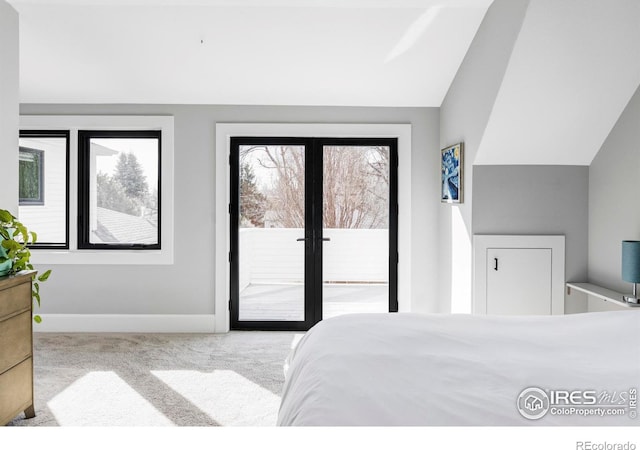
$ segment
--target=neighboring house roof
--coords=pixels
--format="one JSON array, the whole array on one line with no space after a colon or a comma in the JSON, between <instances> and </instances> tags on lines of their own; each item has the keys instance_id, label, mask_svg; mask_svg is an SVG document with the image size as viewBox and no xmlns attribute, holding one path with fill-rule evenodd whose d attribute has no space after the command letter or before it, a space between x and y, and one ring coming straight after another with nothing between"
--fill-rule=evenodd
<instances>
[{"instance_id":1,"label":"neighboring house roof","mask_svg":"<svg viewBox=\"0 0 640 450\"><path fill-rule=\"evenodd\" d=\"M145 218L131 215L120 212L98 207L97 212L98 229L93 232L93 241L105 243L126 243L153 244L157 243L157 228Z\"/></svg>"}]
</instances>

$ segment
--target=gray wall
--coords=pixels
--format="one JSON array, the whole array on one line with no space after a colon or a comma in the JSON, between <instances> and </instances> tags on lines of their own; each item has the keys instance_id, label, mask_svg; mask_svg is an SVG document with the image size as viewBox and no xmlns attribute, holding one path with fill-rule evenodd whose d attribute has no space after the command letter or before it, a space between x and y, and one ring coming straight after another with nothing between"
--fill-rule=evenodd
<instances>
[{"instance_id":1,"label":"gray wall","mask_svg":"<svg viewBox=\"0 0 640 450\"><path fill-rule=\"evenodd\" d=\"M590 282L623 292L630 292L632 285L621 280L621 240L640 240L640 88L638 88L590 166L589 181L589 238L588 277Z\"/></svg>"},{"instance_id":2,"label":"gray wall","mask_svg":"<svg viewBox=\"0 0 640 450\"><path fill-rule=\"evenodd\" d=\"M430 310L437 301L437 291L438 189L439 160L437 156L439 119L437 108L280 107L242 106L152 105L41 105L21 104L21 114L84 115L140 115L169 114L175 117L175 249L174 264L170 266L98 265L77 266L65 265L53 266L53 276L44 286L42 313L123 314L212 314L214 310L214 248L215 122L356 123L412 123L412 203L411 220L413 252L412 257L412 305L414 310Z\"/></svg>"},{"instance_id":3,"label":"gray wall","mask_svg":"<svg viewBox=\"0 0 640 450\"><path fill-rule=\"evenodd\" d=\"M585 281L587 277L588 212L589 168L585 166L474 166L474 179L473 228L475 234L554 234L565 235L565 275L567 281ZM586 312L585 299L578 296L566 296L565 312Z\"/></svg>"},{"instance_id":4,"label":"gray wall","mask_svg":"<svg viewBox=\"0 0 640 450\"><path fill-rule=\"evenodd\" d=\"M8 4L4 0L0 0L0 168L18 167L18 154L15 150L18 146L19 104L19 21L17 12ZM13 214L17 214L18 204L18 170L2 170L2 181L3 187L0 191L0 209L10 210ZM16 186L16 189L7 189L6 186Z\"/></svg>"},{"instance_id":5,"label":"gray wall","mask_svg":"<svg viewBox=\"0 0 640 450\"><path fill-rule=\"evenodd\" d=\"M489 9L441 106L440 149L463 141L465 146L465 174L464 203L459 205L444 204L440 208L440 240L439 257L441 265L440 282L440 312L471 312L472 278L472 252L471 241L474 231L472 227L472 205L476 193L471 191L474 184L472 167L505 72L530 0L495 0Z\"/></svg>"}]
</instances>

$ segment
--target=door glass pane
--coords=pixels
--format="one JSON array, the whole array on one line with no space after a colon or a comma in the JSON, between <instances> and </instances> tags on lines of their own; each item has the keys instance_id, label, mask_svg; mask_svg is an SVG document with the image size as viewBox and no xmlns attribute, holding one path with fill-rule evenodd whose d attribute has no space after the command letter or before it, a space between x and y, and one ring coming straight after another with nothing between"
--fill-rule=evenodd
<instances>
[{"instance_id":1,"label":"door glass pane","mask_svg":"<svg viewBox=\"0 0 640 450\"><path fill-rule=\"evenodd\" d=\"M305 146L263 146L241 145L239 149L239 227L238 233L239 275L239 321L304 321L304 270L305 242L296 240L304 237L305 213Z\"/></svg>"},{"instance_id":2,"label":"door glass pane","mask_svg":"<svg viewBox=\"0 0 640 450\"><path fill-rule=\"evenodd\" d=\"M390 148L386 146L323 146L323 243L323 319L347 313L389 312L389 166Z\"/></svg>"}]
</instances>

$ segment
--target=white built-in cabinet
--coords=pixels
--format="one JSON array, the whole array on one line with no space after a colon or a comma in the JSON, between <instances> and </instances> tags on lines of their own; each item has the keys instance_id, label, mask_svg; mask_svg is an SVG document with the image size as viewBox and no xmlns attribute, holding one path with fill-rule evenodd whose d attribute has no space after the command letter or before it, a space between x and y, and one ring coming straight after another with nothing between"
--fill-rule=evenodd
<instances>
[{"instance_id":1,"label":"white built-in cabinet","mask_svg":"<svg viewBox=\"0 0 640 450\"><path fill-rule=\"evenodd\" d=\"M564 314L564 279L565 241L564 236L496 235L474 235L474 279L473 312L477 314L502 315L541 315Z\"/></svg>"}]
</instances>

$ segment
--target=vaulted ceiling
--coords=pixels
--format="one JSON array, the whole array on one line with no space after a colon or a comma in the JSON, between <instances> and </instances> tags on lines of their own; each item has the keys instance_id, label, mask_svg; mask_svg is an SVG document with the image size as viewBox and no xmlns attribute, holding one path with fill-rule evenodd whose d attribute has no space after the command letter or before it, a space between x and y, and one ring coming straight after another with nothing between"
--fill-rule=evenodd
<instances>
[{"instance_id":1,"label":"vaulted ceiling","mask_svg":"<svg viewBox=\"0 0 640 450\"><path fill-rule=\"evenodd\" d=\"M475 164L534 164L589 165L640 84L640 0L530 0L516 43L504 43L514 46L475 160Z\"/></svg>"},{"instance_id":2,"label":"vaulted ceiling","mask_svg":"<svg viewBox=\"0 0 640 450\"><path fill-rule=\"evenodd\" d=\"M20 98L22 103L151 103L440 107L481 24L489 7L504 8L509 0L265 0L7 0L20 12ZM514 41L499 43L513 48L504 69L476 155L474 164L590 164L640 82L640 0L529 0L521 28Z\"/></svg>"},{"instance_id":3,"label":"vaulted ceiling","mask_svg":"<svg viewBox=\"0 0 640 450\"><path fill-rule=\"evenodd\" d=\"M162 103L396 106L439 106L492 0L83 0L8 0L20 13L21 102L72 103Z\"/></svg>"}]
</instances>

